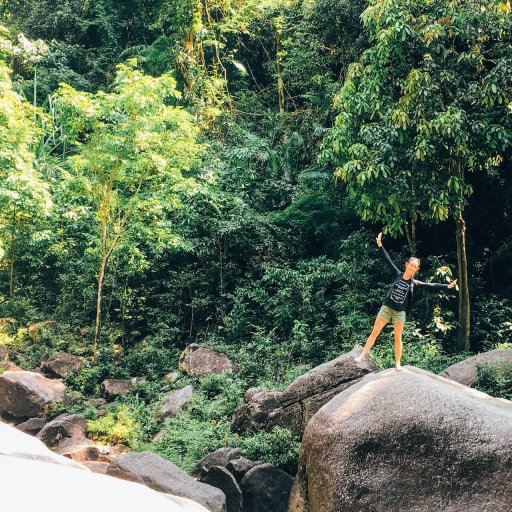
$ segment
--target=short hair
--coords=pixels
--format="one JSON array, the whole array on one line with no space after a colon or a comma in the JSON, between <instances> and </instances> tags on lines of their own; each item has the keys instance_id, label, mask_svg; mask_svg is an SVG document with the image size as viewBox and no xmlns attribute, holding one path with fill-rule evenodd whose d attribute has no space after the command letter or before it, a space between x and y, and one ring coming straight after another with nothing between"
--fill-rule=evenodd
<instances>
[{"instance_id":1,"label":"short hair","mask_svg":"<svg viewBox=\"0 0 512 512\"><path fill-rule=\"evenodd\" d=\"M418 263L419 266L420 264L420 259L416 257L412 256L407 260L406 264L407 262L407 264L414 261Z\"/></svg>"}]
</instances>

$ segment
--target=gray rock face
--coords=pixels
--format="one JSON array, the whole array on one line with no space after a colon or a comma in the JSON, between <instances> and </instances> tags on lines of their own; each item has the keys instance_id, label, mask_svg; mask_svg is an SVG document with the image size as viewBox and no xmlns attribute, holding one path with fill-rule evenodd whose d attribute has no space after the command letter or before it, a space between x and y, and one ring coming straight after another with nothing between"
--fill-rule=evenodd
<instances>
[{"instance_id":1,"label":"gray rock face","mask_svg":"<svg viewBox=\"0 0 512 512\"><path fill-rule=\"evenodd\" d=\"M56 453L81 463L93 461L106 463L106 461L100 461L101 454L100 447L96 446L92 441L84 437L80 437L68 437L61 440L58 445Z\"/></svg>"},{"instance_id":2,"label":"gray rock face","mask_svg":"<svg viewBox=\"0 0 512 512\"><path fill-rule=\"evenodd\" d=\"M226 467L228 463L232 460L238 459L242 457L242 453L240 449L236 448L229 448L221 448L208 454L197 462L191 469L190 473L193 477L200 478L204 477L211 468L215 466Z\"/></svg>"},{"instance_id":3,"label":"gray rock face","mask_svg":"<svg viewBox=\"0 0 512 512\"><path fill-rule=\"evenodd\" d=\"M127 395L130 391L132 389L133 385L131 381L126 379L106 379L100 384L100 388L103 395L106 399L110 401L114 400L118 397Z\"/></svg>"},{"instance_id":4,"label":"gray rock face","mask_svg":"<svg viewBox=\"0 0 512 512\"><path fill-rule=\"evenodd\" d=\"M172 418L176 417L179 411L189 400L193 394L193 387L189 385L179 390L173 391L166 394L160 408L160 419L163 420L168 418Z\"/></svg>"},{"instance_id":5,"label":"gray rock face","mask_svg":"<svg viewBox=\"0 0 512 512\"><path fill-rule=\"evenodd\" d=\"M212 512L226 512L226 499L223 492L211 486L196 481L175 465L154 454L146 452L132 453L119 456L108 468L107 474L113 476L141 483L153 489L158 491L192 499L203 505Z\"/></svg>"},{"instance_id":6,"label":"gray rock face","mask_svg":"<svg viewBox=\"0 0 512 512\"><path fill-rule=\"evenodd\" d=\"M45 408L53 403L62 401L65 397L66 386L62 382L49 379L40 374L24 371L6 371L0 377L0 413L6 413L11 416L18 418L31 418L43 415Z\"/></svg>"},{"instance_id":7,"label":"gray rock face","mask_svg":"<svg viewBox=\"0 0 512 512\"><path fill-rule=\"evenodd\" d=\"M247 391L245 397L245 403L235 412L232 423L233 432L256 431L263 429L270 430L276 426L286 427L291 429L296 435L301 436L306 424L319 408L343 390L359 381L364 375L377 370L377 366L368 358L362 363L357 363L353 360L361 351L354 350L335 359L314 368L298 378L282 392L271 391L261 388L252 388Z\"/></svg>"},{"instance_id":8,"label":"gray rock face","mask_svg":"<svg viewBox=\"0 0 512 512\"><path fill-rule=\"evenodd\" d=\"M257 466L264 464L264 462L260 461L253 461L243 457L236 459L232 460L227 463L226 468L235 478L239 484L248 471Z\"/></svg>"},{"instance_id":9,"label":"gray rock face","mask_svg":"<svg viewBox=\"0 0 512 512\"><path fill-rule=\"evenodd\" d=\"M221 490L226 495L226 500L227 512L242 512L242 492L234 476L224 467L213 466L200 481L203 483L210 485Z\"/></svg>"},{"instance_id":10,"label":"gray rock face","mask_svg":"<svg viewBox=\"0 0 512 512\"><path fill-rule=\"evenodd\" d=\"M195 344L190 344L183 352L180 357L179 366L180 370L185 373L195 377L200 377L204 375L213 373L218 374L222 373L231 369L232 365L231 360L224 354L214 350Z\"/></svg>"},{"instance_id":11,"label":"gray rock face","mask_svg":"<svg viewBox=\"0 0 512 512\"><path fill-rule=\"evenodd\" d=\"M70 371L75 371L84 366L86 363L85 359L80 357L65 353L59 353L50 357L45 361L41 363L41 369L44 374L50 377L64 378Z\"/></svg>"},{"instance_id":12,"label":"gray rock face","mask_svg":"<svg viewBox=\"0 0 512 512\"><path fill-rule=\"evenodd\" d=\"M509 476L512 465L512 402L494 398L454 382L412 367L405 367L402 371L390 370L367 376L359 383L345 390L320 409L307 425L300 452L299 469L290 498L289 512L337 512L384 511L419 512L431 511L458 512L509 512L512 495Z\"/></svg>"},{"instance_id":13,"label":"gray rock face","mask_svg":"<svg viewBox=\"0 0 512 512\"><path fill-rule=\"evenodd\" d=\"M43 428L46 423L46 420L42 418L32 418L16 426L17 429L23 432L34 436Z\"/></svg>"},{"instance_id":14,"label":"gray rock face","mask_svg":"<svg viewBox=\"0 0 512 512\"><path fill-rule=\"evenodd\" d=\"M88 471L85 466L53 453L38 440L5 424L0 421L0 456L1 494L1 511L11 511L68 512L72 501L72 508L77 512L91 511L154 512L208 512L206 508L195 502L184 498L168 495L164 495L146 487ZM100 462L88 462L86 466L100 473L104 468ZM59 497L49 500L49 496Z\"/></svg>"},{"instance_id":15,"label":"gray rock face","mask_svg":"<svg viewBox=\"0 0 512 512\"><path fill-rule=\"evenodd\" d=\"M58 416L43 427L36 437L48 446L52 447L57 445L61 439L73 437L85 437L87 426L87 422L85 418L79 415L72 415L65 413Z\"/></svg>"},{"instance_id":16,"label":"gray rock face","mask_svg":"<svg viewBox=\"0 0 512 512\"><path fill-rule=\"evenodd\" d=\"M282 471L270 464L263 464L255 467L247 472L240 485L243 495L243 508L244 512L259 512L263 511L282 512L287 512L288 508L288 501L293 482L293 478L288 474Z\"/></svg>"},{"instance_id":17,"label":"gray rock face","mask_svg":"<svg viewBox=\"0 0 512 512\"><path fill-rule=\"evenodd\" d=\"M484 353L478 354L474 356L453 365L452 365L439 374L443 377L447 378L468 386L472 386L475 384L477 376L476 368L478 364L488 363L494 366L498 366L503 363L512 361L512 350L508 349L496 349Z\"/></svg>"}]
</instances>

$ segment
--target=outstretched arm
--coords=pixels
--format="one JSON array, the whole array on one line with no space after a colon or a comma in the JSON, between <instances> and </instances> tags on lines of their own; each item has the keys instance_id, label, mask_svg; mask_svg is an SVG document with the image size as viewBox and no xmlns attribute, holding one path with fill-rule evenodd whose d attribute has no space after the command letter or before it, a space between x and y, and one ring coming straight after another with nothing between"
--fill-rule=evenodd
<instances>
[{"instance_id":1,"label":"outstretched arm","mask_svg":"<svg viewBox=\"0 0 512 512\"><path fill-rule=\"evenodd\" d=\"M417 286L420 286L432 288L446 288L450 289L456 286L457 280L454 280L449 283L429 283L417 280L414 280L414 284Z\"/></svg>"},{"instance_id":2,"label":"outstretched arm","mask_svg":"<svg viewBox=\"0 0 512 512\"><path fill-rule=\"evenodd\" d=\"M376 242L377 244L380 249L383 256L394 271L397 274L401 273L392 260L390 256L386 250L385 249L382 243L382 232L380 232L377 237Z\"/></svg>"}]
</instances>

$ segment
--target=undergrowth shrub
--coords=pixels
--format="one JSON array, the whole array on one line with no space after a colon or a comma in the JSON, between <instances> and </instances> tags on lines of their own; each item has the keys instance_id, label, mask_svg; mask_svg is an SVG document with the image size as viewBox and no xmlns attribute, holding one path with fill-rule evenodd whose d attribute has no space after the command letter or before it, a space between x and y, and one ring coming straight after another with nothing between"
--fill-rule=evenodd
<instances>
[{"instance_id":1,"label":"undergrowth shrub","mask_svg":"<svg viewBox=\"0 0 512 512\"><path fill-rule=\"evenodd\" d=\"M486 363L477 365L477 380L473 387L474 387L494 397L512 400L512 361L503 361L500 365Z\"/></svg>"}]
</instances>

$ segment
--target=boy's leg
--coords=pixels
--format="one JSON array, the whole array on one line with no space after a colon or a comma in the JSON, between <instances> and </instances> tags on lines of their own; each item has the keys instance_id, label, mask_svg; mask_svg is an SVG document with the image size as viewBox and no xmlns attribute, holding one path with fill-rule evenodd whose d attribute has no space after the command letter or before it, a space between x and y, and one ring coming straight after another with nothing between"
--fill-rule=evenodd
<instances>
[{"instance_id":1,"label":"boy's leg","mask_svg":"<svg viewBox=\"0 0 512 512\"><path fill-rule=\"evenodd\" d=\"M402 337L404 326L404 322L394 322L394 329L395 351L395 365L397 369L401 369L402 344Z\"/></svg>"},{"instance_id":2,"label":"boy's leg","mask_svg":"<svg viewBox=\"0 0 512 512\"><path fill-rule=\"evenodd\" d=\"M387 320L386 320L380 316L377 316L374 323L373 329L365 344L361 354L354 360L361 363L366 356L367 356L375 342L380 333L384 327L387 323Z\"/></svg>"}]
</instances>

